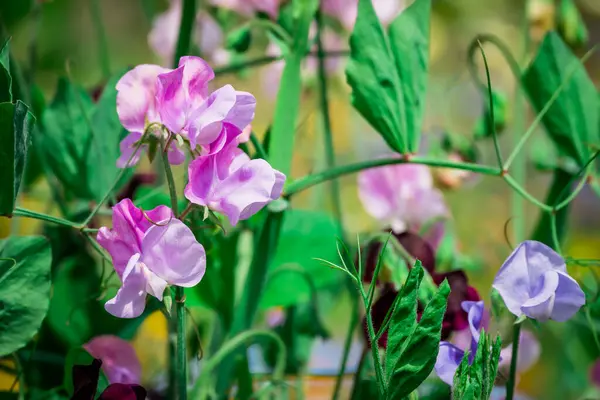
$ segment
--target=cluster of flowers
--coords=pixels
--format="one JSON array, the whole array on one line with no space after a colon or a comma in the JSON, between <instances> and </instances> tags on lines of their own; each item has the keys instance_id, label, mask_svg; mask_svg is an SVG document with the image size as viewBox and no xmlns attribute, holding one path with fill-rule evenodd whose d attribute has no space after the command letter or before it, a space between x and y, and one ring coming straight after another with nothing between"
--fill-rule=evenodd
<instances>
[{"instance_id":1,"label":"cluster of flowers","mask_svg":"<svg viewBox=\"0 0 600 400\"><path fill-rule=\"evenodd\" d=\"M121 143L121 156L116 164L122 168L134 165L152 140L159 140L167 146L169 163L178 164L184 163L186 147L194 160L189 164L188 175L189 179L184 192L188 201L226 215L232 225L252 216L281 194L286 177L262 159L251 160L238 146L247 137L254 115L256 100L250 93L236 91L230 84L210 93L208 85L215 73L203 59L196 57L181 57L178 68L171 70L155 65L141 65L126 73L117 84L117 110L121 123L130 133ZM101 228L97 236L98 243L110 253L116 271L123 283L115 298L108 301L105 306L108 312L121 318L135 318L144 311L146 293L161 300L167 284L189 287L197 285L205 273L206 258L203 246L197 242L191 230L175 216L170 208L161 206L146 212L138 208L128 199L124 199L113 207L113 229Z\"/></svg>"},{"instance_id":2,"label":"cluster of flowers","mask_svg":"<svg viewBox=\"0 0 600 400\"><path fill-rule=\"evenodd\" d=\"M441 193L434 186L430 171L425 165L399 164L371 169L360 173L358 179L359 196L366 211L387 227L391 229L396 239L412 257L420 260L434 282L439 285L444 279L448 280L451 290L442 327L442 340L435 368L437 375L445 382L452 386L454 374L465 355L465 349L470 349L469 362L473 361L482 328L487 328L489 317L484 309L484 304L476 290L468 284L466 273L460 270L442 272L436 271L436 253L441 240L446 233L445 221L450 217ZM561 322L569 320L585 303L585 295L576 281L567 274L565 260L551 248L537 241L525 241L517 247L500 268L492 286L501 296L508 310L518 318L526 317L542 322L550 319ZM373 322L377 331L382 326L387 312L392 306L398 292L391 283L383 283L381 294L371 310ZM518 366L524 369L534 363L539 355L539 345L532 334L523 331L519 340L526 342L528 346L522 346L519 355ZM382 244L374 243L366 249L366 267L365 279L371 282ZM501 352L501 367L510 365L511 354L509 346ZM426 225L432 226L423 237L416 234ZM384 347L387 343L387 337L384 333L378 345ZM452 336L453 343L446 341ZM377 282L384 280L379 276Z\"/></svg>"}]
</instances>

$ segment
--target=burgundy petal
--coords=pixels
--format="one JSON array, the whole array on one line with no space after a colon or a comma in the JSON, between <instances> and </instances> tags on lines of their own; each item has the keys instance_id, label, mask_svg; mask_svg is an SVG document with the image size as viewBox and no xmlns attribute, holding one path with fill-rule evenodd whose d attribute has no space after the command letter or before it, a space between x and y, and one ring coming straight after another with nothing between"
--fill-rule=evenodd
<instances>
[{"instance_id":1,"label":"burgundy petal","mask_svg":"<svg viewBox=\"0 0 600 400\"><path fill-rule=\"evenodd\" d=\"M72 400L93 400L95 396L102 362L98 359L94 359L91 365L74 365L72 369L72 377L74 389Z\"/></svg>"},{"instance_id":2,"label":"burgundy petal","mask_svg":"<svg viewBox=\"0 0 600 400\"><path fill-rule=\"evenodd\" d=\"M144 400L146 397L146 391L141 385L128 384L117 383L108 386L100 396L98 400Z\"/></svg>"}]
</instances>

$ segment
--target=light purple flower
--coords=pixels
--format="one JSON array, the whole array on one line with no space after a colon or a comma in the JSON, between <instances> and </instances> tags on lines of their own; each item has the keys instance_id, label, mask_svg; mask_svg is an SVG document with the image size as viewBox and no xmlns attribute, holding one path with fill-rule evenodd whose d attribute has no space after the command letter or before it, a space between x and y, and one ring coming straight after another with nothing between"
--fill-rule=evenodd
<instances>
[{"instance_id":1,"label":"light purple flower","mask_svg":"<svg viewBox=\"0 0 600 400\"><path fill-rule=\"evenodd\" d=\"M247 219L259 211L268 203L280 197L285 180L285 175L274 169L264 159L256 159L252 160L241 150L236 147L237 143L233 142L217 153L196 158L189 166L189 181L185 189L185 197L193 203L210 208L227 216L231 224L235 226L239 220Z\"/></svg>"},{"instance_id":2,"label":"light purple flower","mask_svg":"<svg viewBox=\"0 0 600 400\"><path fill-rule=\"evenodd\" d=\"M525 372L535 365L539 359L541 352L541 348L540 344L534 335L530 332L526 330L522 330L520 335L517 364L517 372ZM510 345L502 349L500 354L501 360L499 364L499 369L503 370L508 375L512 358L512 343Z\"/></svg>"},{"instance_id":3,"label":"light purple flower","mask_svg":"<svg viewBox=\"0 0 600 400\"><path fill-rule=\"evenodd\" d=\"M94 338L82 346L91 356L102 361L102 369L106 376L110 384L120 383L127 384L139 384L141 381L141 365L134 349L130 343L116 336L110 335L101 335Z\"/></svg>"},{"instance_id":4,"label":"light purple flower","mask_svg":"<svg viewBox=\"0 0 600 400\"><path fill-rule=\"evenodd\" d=\"M181 18L181 0L171 0L169 8L163 13L158 15L154 20L152 25L152 29L148 37L148 41L151 48L161 59L163 65L171 65L174 56L176 43L177 43ZM223 47L224 43L224 35L218 23L206 12L198 12L192 33L192 39L194 43L201 51L202 55L217 65L227 63L229 58L228 53Z\"/></svg>"},{"instance_id":5,"label":"light purple flower","mask_svg":"<svg viewBox=\"0 0 600 400\"><path fill-rule=\"evenodd\" d=\"M145 143L140 146L136 153L135 149L138 145L139 140L143 137L142 133L136 132L132 132L120 142L120 148L121 154L117 161L117 167L122 168L131 167L137 164L141 157L142 152L147 151L149 145ZM178 148L175 141L171 141L168 152L168 159L170 164L177 165L182 164L185 160L185 154L182 150ZM128 161L133 154L133 156L128 164Z\"/></svg>"},{"instance_id":6,"label":"light purple flower","mask_svg":"<svg viewBox=\"0 0 600 400\"><path fill-rule=\"evenodd\" d=\"M398 164L374 168L362 171L358 176L358 185L359 197L366 211L382 223L391 227L395 233L400 233L410 228L416 230L425 223L435 218L444 218L449 214L440 191L434 188L431 174L428 167L415 164Z\"/></svg>"},{"instance_id":7,"label":"light purple flower","mask_svg":"<svg viewBox=\"0 0 600 400\"><path fill-rule=\"evenodd\" d=\"M545 244L535 241L525 241L518 246L502 265L495 278L493 286L502 297L508 309L517 317L525 316L540 321L551 319L562 322L571 318L585 303L585 295L576 281L567 274L565 262L561 256Z\"/></svg>"},{"instance_id":8,"label":"light purple flower","mask_svg":"<svg viewBox=\"0 0 600 400\"><path fill-rule=\"evenodd\" d=\"M435 371L439 378L447 384L452 385L455 373L465 355L465 351L452 343L441 341L438 356L435 365ZM468 313L469 327L471 337L469 359L469 363L472 363L476 353L484 317L484 302L463 301L461 305L464 310Z\"/></svg>"},{"instance_id":9,"label":"light purple flower","mask_svg":"<svg viewBox=\"0 0 600 400\"><path fill-rule=\"evenodd\" d=\"M277 17L281 0L210 0L210 3L215 6L229 9L235 11L241 15L248 17L252 17L256 12L264 12L271 18L276 20Z\"/></svg>"},{"instance_id":10,"label":"light purple flower","mask_svg":"<svg viewBox=\"0 0 600 400\"><path fill-rule=\"evenodd\" d=\"M113 207L113 229L102 227L97 234L98 243L107 250L111 256L115 269L123 284L114 298L105 303L105 308L110 314L123 318L134 318L141 315L145 307L146 294L149 294L162 301L164 291L168 284L186 287L195 286L203 277L205 270L205 252L203 246L197 242L191 230L180 221L174 218L170 209L164 206L160 206L150 211L145 212L134 206L130 199L125 199Z\"/></svg>"},{"instance_id":11,"label":"light purple flower","mask_svg":"<svg viewBox=\"0 0 600 400\"><path fill-rule=\"evenodd\" d=\"M358 8L358 0L323 0L321 7L324 13L339 20L346 29L350 31L353 29L356 20ZM389 25L401 10L405 8L405 0L373 0L373 6L377 15L381 21L383 25Z\"/></svg>"},{"instance_id":12,"label":"light purple flower","mask_svg":"<svg viewBox=\"0 0 600 400\"><path fill-rule=\"evenodd\" d=\"M250 93L237 91L229 84L209 94L208 84L214 77L214 73L211 67L201 58L188 56L180 58L179 67L172 71L159 75L157 93L157 106L162 122L170 131L181 134L184 138L188 139L192 148L199 145L205 148L210 147L210 152L219 151L229 139L227 136L234 132L234 136L239 135L251 122L254 117L256 102L255 98ZM220 144L215 148L216 143Z\"/></svg>"}]
</instances>

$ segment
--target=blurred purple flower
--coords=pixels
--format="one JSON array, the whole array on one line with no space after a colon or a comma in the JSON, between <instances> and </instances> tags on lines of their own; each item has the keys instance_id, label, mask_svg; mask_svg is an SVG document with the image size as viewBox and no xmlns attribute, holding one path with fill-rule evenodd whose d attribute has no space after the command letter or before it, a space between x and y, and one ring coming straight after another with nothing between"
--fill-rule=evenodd
<instances>
[{"instance_id":1,"label":"blurred purple flower","mask_svg":"<svg viewBox=\"0 0 600 400\"><path fill-rule=\"evenodd\" d=\"M217 153L196 158L189 166L189 181L185 189L185 197L193 203L210 208L227 216L231 224L235 226L239 220L244 220L255 214L267 204L280 197L285 179L285 175L274 169L264 159L256 159L252 160L241 150L236 147L237 143L233 142Z\"/></svg>"},{"instance_id":2,"label":"blurred purple flower","mask_svg":"<svg viewBox=\"0 0 600 400\"><path fill-rule=\"evenodd\" d=\"M452 385L455 373L465 354L465 350L460 348L449 342L441 341L438 356L435 365L435 371L439 378L447 384ZM469 364L472 363L476 353L480 335L480 331L483 325L484 309L484 301L475 302L471 301L464 301L461 306L468 314L469 329L471 334L471 340L469 348Z\"/></svg>"},{"instance_id":3,"label":"blurred purple flower","mask_svg":"<svg viewBox=\"0 0 600 400\"><path fill-rule=\"evenodd\" d=\"M117 161L117 167L122 168L132 167L138 163L141 157L142 153L148 149L148 144L141 144L136 152L135 150L143 135L138 132L132 132L123 139L120 143L120 148L121 154ZM185 160L185 154L182 150L178 148L175 141L171 141L168 151L168 159L170 164L177 165L182 164Z\"/></svg>"},{"instance_id":4,"label":"blurred purple flower","mask_svg":"<svg viewBox=\"0 0 600 400\"><path fill-rule=\"evenodd\" d=\"M253 121L256 101L250 93L237 91L230 85L226 85L209 95L208 84L214 77L214 73L212 69L202 58L188 56L180 58L179 67L169 72L159 75L156 99L159 113L163 124L172 132L179 133L190 142L192 149L199 145L204 146L210 153L219 151L232 136L237 136Z\"/></svg>"},{"instance_id":5,"label":"blurred purple flower","mask_svg":"<svg viewBox=\"0 0 600 400\"><path fill-rule=\"evenodd\" d=\"M561 256L545 244L535 241L525 241L518 246L502 265L495 278L493 286L500 294L509 310L517 317L525 316L542 322L551 319L562 322L571 318L585 303L585 295L576 281L567 274L565 262Z\"/></svg>"},{"instance_id":6,"label":"blurred purple flower","mask_svg":"<svg viewBox=\"0 0 600 400\"><path fill-rule=\"evenodd\" d=\"M541 347L536 337L530 332L526 330L522 330L520 334L517 363L517 372L521 373L526 371L536 364L541 353ZM512 353L513 343L501 350L501 359L499 365L499 369L504 375L508 376L509 371L512 358Z\"/></svg>"},{"instance_id":7,"label":"blurred purple flower","mask_svg":"<svg viewBox=\"0 0 600 400\"><path fill-rule=\"evenodd\" d=\"M409 229L417 231L424 223L436 218L444 218L449 214L440 191L434 188L432 176L427 166L412 164L398 164L374 168L362 171L358 176L358 183L359 197L366 211L385 225L390 226L394 232L399 233Z\"/></svg>"},{"instance_id":8,"label":"blurred purple flower","mask_svg":"<svg viewBox=\"0 0 600 400\"><path fill-rule=\"evenodd\" d=\"M339 20L346 29L350 31L352 30L357 16L358 6L358 0L323 0L321 4L321 8L324 13ZM383 25L389 25L401 10L405 8L405 0L373 0L373 6L377 15L381 21Z\"/></svg>"},{"instance_id":9,"label":"blurred purple flower","mask_svg":"<svg viewBox=\"0 0 600 400\"><path fill-rule=\"evenodd\" d=\"M148 37L149 44L153 51L160 57L163 65L171 65L175 52L175 48L178 38L179 30L181 19L181 0L171 0L169 8L163 13L158 15L154 20L152 25L152 29ZM205 57L215 64L220 65L227 63L229 59L229 54L224 48L224 36L221 28L215 20L206 12L200 12L196 15L196 19L192 34L192 39L194 43Z\"/></svg>"},{"instance_id":10,"label":"blurred purple flower","mask_svg":"<svg viewBox=\"0 0 600 400\"><path fill-rule=\"evenodd\" d=\"M102 361L102 368L110 384L117 383L139 384L141 380L141 365L133 347L130 343L116 336L110 335L97 336L82 346L91 356Z\"/></svg>"},{"instance_id":11,"label":"blurred purple flower","mask_svg":"<svg viewBox=\"0 0 600 400\"><path fill-rule=\"evenodd\" d=\"M229 9L235 11L241 15L248 17L252 17L255 13L262 12L266 13L271 19L276 19L279 11L279 7L283 0L210 0L210 3L215 6Z\"/></svg>"},{"instance_id":12,"label":"blurred purple flower","mask_svg":"<svg viewBox=\"0 0 600 400\"><path fill-rule=\"evenodd\" d=\"M150 211L145 212L134 206L130 199L125 199L113 207L113 229L101 227L97 236L98 243L107 250L111 256L116 271L123 283L116 296L105 304L106 310L112 315L123 318L133 318L141 315L145 307L146 294L150 294L160 300L167 285L171 284L186 287L195 286L203 277L205 270L205 252L203 246L197 242L191 230L180 221L174 218L170 209L162 205Z\"/></svg>"},{"instance_id":13,"label":"blurred purple flower","mask_svg":"<svg viewBox=\"0 0 600 400\"><path fill-rule=\"evenodd\" d=\"M102 361L98 359L94 359L91 365L74 365L72 369L73 393L72 400L94 400L96 394ZM112 383L99 395L98 400L145 400L147 392L142 386L136 384L120 383Z\"/></svg>"}]
</instances>

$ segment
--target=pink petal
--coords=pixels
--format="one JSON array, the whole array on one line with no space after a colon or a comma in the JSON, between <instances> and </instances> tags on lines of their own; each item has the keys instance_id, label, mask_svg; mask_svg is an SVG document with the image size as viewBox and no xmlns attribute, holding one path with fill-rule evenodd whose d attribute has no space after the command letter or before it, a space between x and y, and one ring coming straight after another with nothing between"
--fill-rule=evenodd
<instances>
[{"instance_id":1,"label":"pink petal","mask_svg":"<svg viewBox=\"0 0 600 400\"><path fill-rule=\"evenodd\" d=\"M170 65L172 62L179 33L179 29L181 18L181 0L172 0L168 9L164 13L157 15L152 24L152 28L148 37L148 42L152 50L162 59L163 65Z\"/></svg>"},{"instance_id":2,"label":"pink petal","mask_svg":"<svg viewBox=\"0 0 600 400\"><path fill-rule=\"evenodd\" d=\"M117 112L122 125L128 130L134 132L143 132L147 122L160 122L156 110L155 101L156 85L158 75L164 73L169 70L156 65L143 64L145 65L140 65L129 71L119 80L116 86L117 92Z\"/></svg>"},{"instance_id":3,"label":"pink petal","mask_svg":"<svg viewBox=\"0 0 600 400\"><path fill-rule=\"evenodd\" d=\"M143 135L138 132L132 132L124 138L120 143L120 147L121 155L117 161L117 167L122 168L131 167L135 165L139 162L142 152L146 150L148 146L146 145L141 145L138 150L134 155L134 151L137 146L136 142L140 140Z\"/></svg>"},{"instance_id":4,"label":"pink petal","mask_svg":"<svg viewBox=\"0 0 600 400\"><path fill-rule=\"evenodd\" d=\"M116 336L110 335L97 336L82 346L92 357L102 360L102 368L110 383L121 383L136 384L141 382L141 365L135 351L130 343Z\"/></svg>"},{"instance_id":5,"label":"pink petal","mask_svg":"<svg viewBox=\"0 0 600 400\"><path fill-rule=\"evenodd\" d=\"M235 91L231 85L227 85L212 93L204 104L194 111L190 119L192 121L188 128L188 138L193 149L198 145L208 145L215 141L218 137L222 130L224 120L236 104L237 95Z\"/></svg>"},{"instance_id":6,"label":"pink petal","mask_svg":"<svg viewBox=\"0 0 600 400\"><path fill-rule=\"evenodd\" d=\"M115 316L121 318L135 318L139 316L143 313L145 306L146 290L146 280L144 275L143 266L138 262L141 254L137 253L131 257L122 277L123 284L113 299L108 300L105 304L106 311Z\"/></svg>"},{"instance_id":7,"label":"pink petal","mask_svg":"<svg viewBox=\"0 0 600 400\"><path fill-rule=\"evenodd\" d=\"M173 219L165 225L154 225L147 232L142 243L143 261L150 271L170 284L187 287L192 287L199 283L205 273L206 259L204 248L196 239L192 231L183 223L177 219Z\"/></svg>"}]
</instances>

